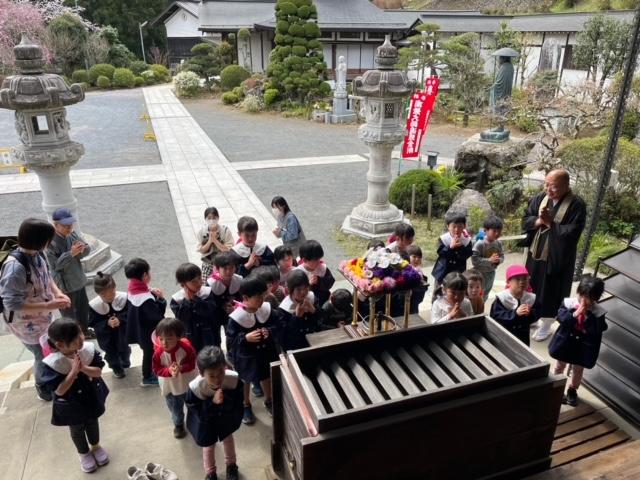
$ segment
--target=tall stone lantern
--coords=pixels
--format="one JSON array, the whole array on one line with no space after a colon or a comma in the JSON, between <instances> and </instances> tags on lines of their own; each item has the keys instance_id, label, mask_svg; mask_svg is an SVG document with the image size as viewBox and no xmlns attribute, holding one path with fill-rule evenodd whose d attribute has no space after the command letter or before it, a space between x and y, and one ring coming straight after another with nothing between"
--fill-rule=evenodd
<instances>
[{"instance_id":1,"label":"tall stone lantern","mask_svg":"<svg viewBox=\"0 0 640 480\"><path fill-rule=\"evenodd\" d=\"M403 104L415 87L415 81L408 79L405 73L394 68L398 58L397 49L390 42L390 36L386 35L384 44L377 48L376 61L380 68L366 71L363 76L356 78L353 83L353 95L364 97L364 108L366 123L359 128L358 137L370 148L369 168L367 175L368 188L366 201L355 207L343 223L342 231L370 239L385 237L392 232L397 224L404 221L404 213L394 205L389 203L388 192L391 179L391 154L394 147L403 140L406 133L405 122L403 118Z\"/></svg>"},{"instance_id":2,"label":"tall stone lantern","mask_svg":"<svg viewBox=\"0 0 640 480\"><path fill-rule=\"evenodd\" d=\"M73 194L70 177L70 170L79 160L85 151L83 145L70 139L69 134L70 126L66 119L66 106L75 104L85 99L84 93L80 84L67 85L62 77L56 74L43 72L44 62L42 48L23 34L20 44L14 47L15 63L19 73L5 78L0 88L0 108L15 110L15 126L21 143L12 149L11 154L16 164L23 165L37 174L43 197L42 207L49 218L57 208L68 208L77 219L77 201ZM101 267L106 272L117 270L122 264L121 256L111 251L108 245L85 234L85 239L92 245L92 253L83 259L83 265L90 278L92 272Z\"/></svg>"}]
</instances>

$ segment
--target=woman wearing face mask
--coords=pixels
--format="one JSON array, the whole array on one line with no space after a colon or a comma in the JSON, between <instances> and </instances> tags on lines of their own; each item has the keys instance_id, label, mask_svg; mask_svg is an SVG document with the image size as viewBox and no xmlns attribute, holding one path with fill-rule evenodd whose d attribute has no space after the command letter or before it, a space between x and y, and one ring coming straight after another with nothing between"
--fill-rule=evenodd
<instances>
[{"instance_id":1,"label":"woman wearing face mask","mask_svg":"<svg viewBox=\"0 0 640 480\"><path fill-rule=\"evenodd\" d=\"M286 200L282 196L277 196L272 199L271 205L273 214L277 220L277 227L273 230L273 234L277 237L282 239L284 245L291 248L294 258L298 257L299 253L299 247L306 239L301 226L296 216L290 209Z\"/></svg>"},{"instance_id":2,"label":"woman wearing face mask","mask_svg":"<svg viewBox=\"0 0 640 480\"><path fill-rule=\"evenodd\" d=\"M213 260L218 253L229 251L235 242L231 231L227 226L219 224L219 211L214 207L209 207L204 211L205 225L198 231L198 237L199 243L196 250L201 254L202 268L202 277L205 283L213 271Z\"/></svg>"}]
</instances>

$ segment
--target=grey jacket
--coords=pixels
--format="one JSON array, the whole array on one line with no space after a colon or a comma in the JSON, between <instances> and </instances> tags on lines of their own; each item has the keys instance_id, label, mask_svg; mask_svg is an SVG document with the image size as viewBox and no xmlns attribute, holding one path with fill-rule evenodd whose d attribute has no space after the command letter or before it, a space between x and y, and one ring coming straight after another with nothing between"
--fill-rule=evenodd
<instances>
[{"instance_id":1,"label":"grey jacket","mask_svg":"<svg viewBox=\"0 0 640 480\"><path fill-rule=\"evenodd\" d=\"M496 270L497 266L490 261L490 257L495 253L499 254L501 264L504 260L504 254L502 244L499 239L493 242L489 242L485 239L477 241L473 247L473 251L471 260L474 268L482 273L488 273Z\"/></svg>"},{"instance_id":2,"label":"grey jacket","mask_svg":"<svg viewBox=\"0 0 640 480\"><path fill-rule=\"evenodd\" d=\"M86 286L87 279L80 260L90 253L90 248L88 244L83 253L73 257L70 252L72 244L78 240L85 242L76 232L72 232L68 237L63 237L57 233L47 248L46 253L50 271L53 276L55 282L62 291L66 293L74 292Z\"/></svg>"}]
</instances>

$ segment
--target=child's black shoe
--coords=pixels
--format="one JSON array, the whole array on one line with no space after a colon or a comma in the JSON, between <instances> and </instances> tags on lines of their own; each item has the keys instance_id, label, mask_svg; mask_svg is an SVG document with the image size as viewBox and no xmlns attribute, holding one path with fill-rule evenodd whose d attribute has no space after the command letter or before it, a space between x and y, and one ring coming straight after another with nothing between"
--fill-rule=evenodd
<instances>
[{"instance_id":1,"label":"child's black shoe","mask_svg":"<svg viewBox=\"0 0 640 480\"><path fill-rule=\"evenodd\" d=\"M206 475L205 480L218 480L217 474L215 473L210 473L212 474L207 474L207 477Z\"/></svg>"},{"instance_id":2,"label":"child's black shoe","mask_svg":"<svg viewBox=\"0 0 640 480\"><path fill-rule=\"evenodd\" d=\"M238 466L235 464L231 464L226 466L226 480L239 480Z\"/></svg>"},{"instance_id":3,"label":"child's black shoe","mask_svg":"<svg viewBox=\"0 0 640 480\"><path fill-rule=\"evenodd\" d=\"M566 402L562 402L570 406L575 407L578 403L578 399L577 390L570 387L569 387L567 391L566 398Z\"/></svg>"}]
</instances>

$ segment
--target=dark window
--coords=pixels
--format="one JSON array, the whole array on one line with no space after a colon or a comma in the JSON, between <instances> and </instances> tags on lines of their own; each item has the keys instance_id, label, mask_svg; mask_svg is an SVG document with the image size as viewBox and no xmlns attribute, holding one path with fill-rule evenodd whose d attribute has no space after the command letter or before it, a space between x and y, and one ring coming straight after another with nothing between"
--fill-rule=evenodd
<instances>
[{"instance_id":1,"label":"dark window","mask_svg":"<svg viewBox=\"0 0 640 480\"><path fill-rule=\"evenodd\" d=\"M333 38L333 32L329 31L321 31L321 36L318 38L321 40L332 40Z\"/></svg>"},{"instance_id":2,"label":"dark window","mask_svg":"<svg viewBox=\"0 0 640 480\"><path fill-rule=\"evenodd\" d=\"M376 39L384 40L385 36L385 33L383 32L368 32L367 35L367 39L372 40Z\"/></svg>"},{"instance_id":3,"label":"dark window","mask_svg":"<svg viewBox=\"0 0 640 480\"><path fill-rule=\"evenodd\" d=\"M339 32L338 35L340 39L355 39L359 40L363 37L361 32Z\"/></svg>"},{"instance_id":4,"label":"dark window","mask_svg":"<svg viewBox=\"0 0 640 480\"><path fill-rule=\"evenodd\" d=\"M582 70L586 70L585 68L579 67L574 64L573 57L573 45L567 45L565 48L563 62L563 69Z\"/></svg>"},{"instance_id":5,"label":"dark window","mask_svg":"<svg viewBox=\"0 0 640 480\"><path fill-rule=\"evenodd\" d=\"M392 103L388 103L386 104L385 105L385 113L384 118L387 119L393 119L394 117L394 104Z\"/></svg>"}]
</instances>

